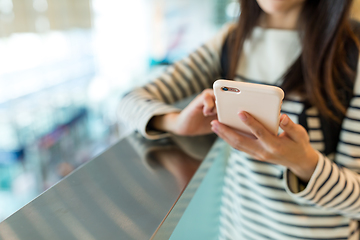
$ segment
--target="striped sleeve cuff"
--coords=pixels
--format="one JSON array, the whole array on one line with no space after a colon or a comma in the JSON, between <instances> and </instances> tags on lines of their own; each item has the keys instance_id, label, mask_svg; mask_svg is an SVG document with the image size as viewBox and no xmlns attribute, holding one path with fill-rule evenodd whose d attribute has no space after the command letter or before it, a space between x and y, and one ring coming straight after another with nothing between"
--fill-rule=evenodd
<instances>
[{"instance_id":1,"label":"striped sleeve cuff","mask_svg":"<svg viewBox=\"0 0 360 240\"><path fill-rule=\"evenodd\" d=\"M297 176L288 169L284 172L285 188L288 193L294 197L299 199L300 200L309 200L315 193L316 195L316 189L315 187L320 180L325 177L323 169L324 171L325 160L323 156L319 151L318 153L319 156L317 165L313 174L306 186L303 189Z\"/></svg>"},{"instance_id":2,"label":"striped sleeve cuff","mask_svg":"<svg viewBox=\"0 0 360 240\"><path fill-rule=\"evenodd\" d=\"M339 166L319 153L319 160L313 175L307 185L303 190L295 187L294 181L296 181L296 177L291 171L287 170L284 177L286 184L286 190L290 196L291 196L298 202L318 206L347 216L356 219L360 219L360 178L358 174L346 168L339 167Z\"/></svg>"},{"instance_id":3,"label":"striped sleeve cuff","mask_svg":"<svg viewBox=\"0 0 360 240\"><path fill-rule=\"evenodd\" d=\"M145 137L149 139L158 139L168 137L171 135L167 132L165 132L153 130L148 128L149 121L155 116L164 115L164 114L176 112L180 112L181 111L177 108L171 106L165 105L160 106L162 107L157 108L152 111L148 111L143 114L137 123L136 129Z\"/></svg>"},{"instance_id":4,"label":"striped sleeve cuff","mask_svg":"<svg viewBox=\"0 0 360 240\"><path fill-rule=\"evenodd\" d=\"M149 139L158 139L168 137L169 133L158 131L151 130L148 128L148 124L152 117L169 113L176 112L180 112L181 110L171 105L166 104L158 100L152 99L152 97L140 92L143 90L138 90L129 94L123 98L118 107L118 116L119 120L129 127L131 130L136 130L145 137Z\"/></svg>"}]
</instances>

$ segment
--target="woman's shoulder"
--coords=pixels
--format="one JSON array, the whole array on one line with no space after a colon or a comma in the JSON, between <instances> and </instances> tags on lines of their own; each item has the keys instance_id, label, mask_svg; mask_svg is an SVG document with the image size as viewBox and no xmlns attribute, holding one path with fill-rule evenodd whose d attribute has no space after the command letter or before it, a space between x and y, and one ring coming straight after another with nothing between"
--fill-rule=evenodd
<instances>
[{"instance_id":1,"label":"woman's shoulder","mask_svg":"<svg viewBox=\"0 0 360 240\"><path fill-rule=\"evenodd\" d=\"M221 54L221 50L229 34L235 30L237 25L236 23L231 22L229 23L225 23L210 40L204 43L204 44L207 48L215 53L215 55L219 55Z\"/></svg>"},{"instance_id":2,"label":"woman's shoulder","mask_svg":"<svg viewBox=\"0 0 360 240\"><path fill-rule=\"evenodd\" d=\"M237 25L237 23L235 22L228 22L224 24L221 28L219 32L219 34L224 35L225 37L236 29Z\"/></svg>"},{"instance_id":3,"label":"woman's shoulder","mask_svg":"<svg viewBox=\"0 0 360 240\"><path fill-rule=\"evenodd\" d=\"M225 23L218 31L213 38L213 41L217 41L224 42L225 40L229 35L232 32L236 29L237 25L237 23L233 22L227 22L229 23Z\"/></svg>"}]
</instances>

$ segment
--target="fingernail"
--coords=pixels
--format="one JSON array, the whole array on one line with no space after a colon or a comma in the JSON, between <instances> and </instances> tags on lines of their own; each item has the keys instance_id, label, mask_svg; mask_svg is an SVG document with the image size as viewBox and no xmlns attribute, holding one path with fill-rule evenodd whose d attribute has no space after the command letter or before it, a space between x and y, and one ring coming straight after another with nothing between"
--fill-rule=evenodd
<instances>
[{"instance_id":1,"label":"fingernail","mask_svg":"<svg viewBox=\"0 0 360 240\"><path fill-rule=\"evenodd\" d=\"M285 115L282 120L281 123L284 127L285 126L287 125L289 121L288 116Z\"/></svg>"},{"instance_id":2,"label":"fingernail","mask_svg":"<svg viewBox=\"0 0 360 240\"><path fill-rule=\"evenodd\" d=\"M247 120L247 116L245 112L241 112L240 111L239 116L242 121L246 121Z\"/></svg>"}]
</instances>

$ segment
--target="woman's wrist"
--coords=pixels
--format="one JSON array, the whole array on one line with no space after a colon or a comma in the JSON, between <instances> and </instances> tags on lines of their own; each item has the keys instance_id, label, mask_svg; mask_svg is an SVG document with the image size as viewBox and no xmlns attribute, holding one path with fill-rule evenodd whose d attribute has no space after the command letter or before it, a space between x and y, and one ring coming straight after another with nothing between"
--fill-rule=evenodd
<instances>
[{"instance_id":1,"label":"woman's wrist","mask_svg":"<svg viewBox=\"0 0 360 240\"><path fill-rule=\"evenodd\" d=\"M167 132L174 132L176 123L176 119L179 114L178 112L173 112L175 113L170 113L162 115L156 116L155 116L151 119L149 123L149 127L156 130Z\"/></svg>"},{"instance_id":2,"label":"woman's wrist","mask_svg":"<svg viewBox=\"0 0 360 240\"><path fill-rule=\"evenodd\" d=\"M319 157L319 156L316 150L312 149L309 153L307 158L306 156L306 161L302 161L298 164L295 166L289 168L296 176L302 180L302 181L307 183L311 178L315 170L318 163Z\"/></svg>"}]
</instances>

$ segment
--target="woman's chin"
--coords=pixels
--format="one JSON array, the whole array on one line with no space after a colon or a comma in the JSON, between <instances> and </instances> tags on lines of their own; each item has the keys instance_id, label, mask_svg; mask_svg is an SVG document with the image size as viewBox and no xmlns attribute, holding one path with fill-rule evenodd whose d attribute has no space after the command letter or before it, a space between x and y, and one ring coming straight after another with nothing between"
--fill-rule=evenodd
<instances>
[{"instance_id":1,"label":"woman's chin","mask_svg":"<svg viewBox=\"0 0 360 240\"><path fill-rule=\"evenodd\" d=\"M266 13L270 15L273 15L284 14L290 11L295 8L300 7L302 6L305 1L306 0L257 0L258 3L262 10Z\"/></svg>"}]
</instances>

